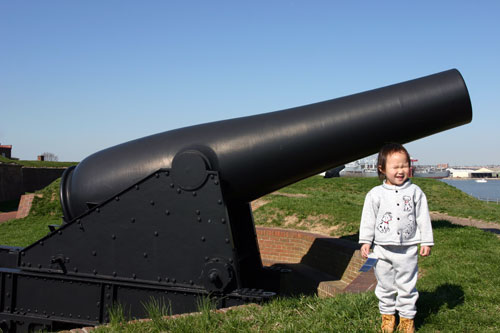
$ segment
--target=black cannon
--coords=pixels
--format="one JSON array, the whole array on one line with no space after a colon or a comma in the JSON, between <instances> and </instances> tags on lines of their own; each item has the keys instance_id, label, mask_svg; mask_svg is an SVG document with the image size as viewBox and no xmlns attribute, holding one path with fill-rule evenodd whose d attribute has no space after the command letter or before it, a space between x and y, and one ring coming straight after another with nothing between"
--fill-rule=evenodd
<instances>
[{"instance_id":1,"label":"black cannon","mask_svg":"<svg viewBox=\"0 0 500 333\"><path fill-rule=\"evenodd\" d=\"M195 311L200 298L211 297L221 307L264 301L279 292L279 271L263 268L249 202L263 195L320 172L373 153L385 142L407 142L471 122L472 108L465 84L457 69L440 73L350 96L281 111L199 125L170 131L135 140L95 153L64 173L61 181L60 196L64 215L63 224L27 248L2 247L0 251L0 325L4 331L13 332L95 325L109 321L108 310L115 303L121 303L129 314L136 317L145 316L143 305L153 298L170 304L172 313Z\"/></svg>"}]
</instances>

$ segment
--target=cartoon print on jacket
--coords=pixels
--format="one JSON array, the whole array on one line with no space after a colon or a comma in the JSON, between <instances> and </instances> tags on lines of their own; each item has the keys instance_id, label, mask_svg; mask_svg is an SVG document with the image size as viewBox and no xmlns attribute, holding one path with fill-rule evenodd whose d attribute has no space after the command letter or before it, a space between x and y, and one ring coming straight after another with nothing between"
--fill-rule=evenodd
<instances>
[{"instance_id":1,"label":"cartoon print on jacket","mask_svg":"<svg viewBox=\"0 0 500 333\"><path fill-rule=\"evenodd\" d=\"M414 217L415 216L411 215L409 216L408 217L408 222L403 230L403 237L406 239L408 239L414 236L416 228L415 229L415 224Z\"/></svg>"},{"instance_id":2,"label":"cartoon print on jacket","mask_svg":"<svg viewBox=\"0 0 500 333\"><path fill-rule=\"evenodd\" d=\"M390 221L392 221L392 216L391 212L386 212L382 217L381 221L378 223L377 228L381 233L386 233L390 231L389 224Z\"/></svg>"},{"instance_id":3,"label":"cartoon print on jacket","mask_svg":"<svg viewBox=\"0 0 500 333\"><path fill-rule=\"evenodd\" d=\"M404 211L407 212L411 212L413 207L412 206L412 201L410 196L403 196L404 206Z\"/></svg>"}]
</instances>

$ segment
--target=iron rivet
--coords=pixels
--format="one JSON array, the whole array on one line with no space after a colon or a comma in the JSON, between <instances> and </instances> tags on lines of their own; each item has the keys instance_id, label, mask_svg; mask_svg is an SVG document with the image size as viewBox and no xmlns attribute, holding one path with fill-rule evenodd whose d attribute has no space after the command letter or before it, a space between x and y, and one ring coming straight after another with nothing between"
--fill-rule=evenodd
<instances>
[{"instance_id":1,"label":"iron rivet","mask_svg":"<svg viewBox=\"0 0 500 333\"><path fill-rule=\"evenodd\" d=\"M159 174L157 172L155 175L156 178L159 178Z\"/></svg>"},{"instance_id":2,"label":"iron rivet","mask_svg":"<svg viewBox=\"0 0 500 333\"><path fill-rule=\"evenodd\" d=\"M225 224L226 223L226 219L224 218L221 219L222 224Z\"/></svg>"},{"instance_id":3,"label":"iron rivet","mask_svg":"<svg viewBox=\"0 0 500 333\"><path fill-rule=\"evenodd\" d=\"M132 276L135 280L136 278L137 277L135 273L133 274L132 275Z\"/></svg>"},{"instance_id":4,"label":"iron rivet","mask_svg":"<svg viewBox=\"0 0 500 333\"><path fill-rule=\"evenodd\" d=\"M194 284L193 280L190 280L189 282L192 286Z\"/></svg>"},{"instance_id":5,"label":"iron rivet","mask_svg":"<svg viewBox=\"0 0 500 333\"><path fill-rule=\"evenodd\" d=\"M78 273L78 270L76 266L74 269L75 274L77 271Z\"/></svg>"},{"instance_id":6,"label":"iron rivet","mask_svg":"<svg viewBox=\"0 0 500 333\"><path fill-rule=\"evenodd\" d=\"M226 238L225 241L227 243L229 243L230 242L228 238Z\"/></svg>"},{"instance_id":7,"label":"iron rivet","mask_svg":"<svg viewBox=\"0 0 500 333\"><path fill-rule=\"evenodd\" d=\"M205 237L203 236L201 237L201 241L205 242L203 241L205 241Z\"/></svg>"},{"instance_id":8,"label":"iron rivet","mask_svg":"<svg viewBox=\"0 0 500 333\"><path fill-rule=\"evenodd\" d=\"M220 198L218 201L218 204L222 204L222 200Z\"/></svg>"},{"instance_id":9,"label":"iron rivet","mask_svg":"<svg viewBox=\"0 0 500 333\"><path fill-rule=\"evenodd\" d=\"M168 177L169 175L169 171L166 171L165 173L165 177L166 175Z\"/></svg>"},{"instance_id":10,"label":"iron rivet","mask_svg":"<svg viewBox=\"0 0 500 333\"><path fill-rule=\"evenodd\" d=\"M173 283L176 283L176 279L174 277L172 280Z\"/></svg>"},{"instance_id":11,"label":"iron rivet","mask_svg":"<svg viewBox=\"0 0 500 333\"><path fill-rule=\"evenodd\" d=\"M233 259L231 257L229 260L230 263L233 263Z\"/></svg>"},{"instance_id":12,"label":"iron rivet","mask_svg":"<svg viewBox=\"0 0 500 333\"><path fill-rule=\"evenodd\" d=\"M195 211L196 215L200 215L201 211L200 213L200 210L197 210Z\"/></svg>"},{"instance_id":13,"label":"iron rivet","mask_svg":"<svg viewBox=\"0 0 500 333\"><path fill-rule=\"evenodd\" d=\"M148 256L148 254L147 253L143 253L144 258L147 258Z\"/></svg>"},{"instance_id":14,"label":"iron rivet","mask_svg":"<svg viewBox=\"0 0 500 333\"><path fill-rule=\"evenodd\" d=\"M201 222L202 218L201 220L201 217L197 217L197 221L200 222Z\"/></svg>"},{"instance_id":15,"label":"iron rivet","mask_svg":"<svg viewBox=\"0 0 500 333\"><path fill-rule=\"evenodd\" d=\"M135 218L131 218L131 223L135 223L136 219Z\"/></svg>"},{"instance_id":16,"label":"iron rivet","mask_svg":"<svg viewBox=\"0 0 500 333\"><path fill-rule=\"evenodd\" d=\"M25 256L25 252L21 252L21 255L24 256Z\"/></svg>"},{"instance_id":17,"label":"iron rivet","mask_svg":"<svg viewBox=\"0 0 500 333\"><path fill-rule=\"evenodd\" d=\"M97 252L96 254L96 251L92 251L92 256L96 256Z\"/></svg>"},{"instance_id":18,"label":"iron rivet","mask_svg":"<svg viewBox=\"0 0 500 333\"><path fill-rule=\"evenodd\" d=\"M61 235L62 235L62 231L60 230L58 230L58 234Z\"/></svg>"},{"instance_id":19,"label":"iron rivet","mask_svg":"<svg viewBox=\"0 0 500 333\"><path fill-rule=\"evenodd\" d=\"M151 199L150 203L153 207L155 204L156 203L152 200Z\"/></svg>"},{"instance_id":20,"label":"iron rivet","mask_svg":"<svg viewBox=\"0 0 500 333\"><path fill-rule=\"evenodd\" d=\"M165 214L167 215L171 215L170 214L169 210L165 210Z\"/></svg>"},{"instance_id":21,"label":"iron rivet","mask_svg":"<svg viewBox=\"0 0 500 333\"><path fill-rule=\"evenodd\" d=\"M115 201L119 201L120 199L117 195L115 198Z\"/></svg>"},{"instance_id":22,"label":"iron rivet","mask_svg":"<svg viewBox=\"0 0 500 333\"><path fill-rule=\"evenodd\" d=\"M117 273L115 271L112 273L115 278L117 275Z\"/></svg>"},{"instance_id":23,"label":"iron rivet","mask_svg":"<svg viewBox=\"0 0 500 333\"><path fill-rule=\"evenodd\" d=\"M174 188L175 185L172 183L171 183L168 185L172 188Z\"/></svg>"},{"instance_id":24,"label":"iron rivet","mask_svg":"<svg viewBox=\"0 0 500 333\"><path fill-rule=\"evenodd\" d=\"M195 191L193 192L192 193L193 196L197 196L197 194Z\"/></svg>"},{"instance_id":25,"label":"iron rivet","mask_svg":"<svg viewBox=\"0 0 500 333\"><path fill-rule=\"evenodd\" d=\"M42 268L42 265L40 264L38 264L38 268Z\"/></svg>"},{"instance_id":26,"label":"iron rivet","mask_svg":"<svg viewBox=\"0 0 500 333\"><path fill-rule=\"evenodd\" d=\"M215 180L214 183L216 185L220 184L219 183L218 180Z\"/></svg>"},{"instance_id":27,"label":"iron rivet","mask_svg":"<svg viewBox=\"0 0 500 333\"><path fill-rule=\"evenodd\" d=\"M211 223L212 222L211 219L207 219L209 220L206 222Z\"/></svg>"},{"instance_id":28,"label":"iron rivet","mask_svg":"<svg viewBox=\"0 0 500 333\"><path fill-rule=\"evenodd\" d=\"M94 276L95 275L97 274L97 270L95 268L93 271Z\"/></svg>"},{"instance_id":29,"label":"iron rivet","mask_svg":"<svg viewBox=\"0 0 500 333\"><path fill-rule=\"evenodd\" d=\"M155 230L154 234L157 238L159 234L157 231L156 232Z\"/></svg>"},{"instance_id":30,"label":"iron rivet","mask_svg":"<svg viewBox=\"0 0 500 333\"><path fill-rule=\"evenodd\" d=\"M204 259L206 260L204 261L206 261L210 260L209 259L208 255L207 257L206 255Z\"/></svg>"},{"instance_id":31,"label":"iron rivet","mask_svg":"<svg viewBox=\"0 0 500 333\"><path fill-rule=\"evenodd\" d=\"M113 240L116 239L116 235L112 234L111 237Z\"/></svg>"},{"instance_id":32,"label":"iron rivet","mask_svg":"<svg viewBox=\"0 0 500 333\"><path fill-rule=\"evenodd\" d=\"M139 185L135 185L135 189L138 190L140 189Z\"/></svg>"},{"instance_id":33,"label":"iron rivet","mask_svg":"<svg viewBox=\"0 0 500 333\"><path fill-rule=\"evenodd\" d=\"M99 213L100 212L100 208L96 208L96 212Z\"/></svg>"},{"instance_id":34,"label":"iron rivet","mask_svg":"<svg viewBox=\"0 0 500 333\"><path fill-rule=\"evenodd\" d=\"M181 193L181 189L179 187L177 190L178 195L179 194Z\"/></svg>"},{"instance_id":35,"label":"iron rivet","mask_svg":"<svg viewBox=\"0 0 500 333\"><path fill-rule=\"evenodd\" d=\"M159 276L158 275L157 279L160 283L161 280L161 277Z\"/></svg>"},{"instance_id":36,"label":"iron rivet","mask_svg":"<svg viewBox=\"0 0 500 333\"><path fill-rule=\"evenodd\" d=\"M213 179L215 178L213 174L210 176L212 180Z\"/></svg>"},{"instance_id":37,"label":"iron rivet","mask_svg":"<svg viewBox=\"0 0 500 333\"><path fill-rule=\"evenodd\" d=\"M42 246L45 244L43 243L45 242L41 241L38 243Z\"/></svg>"}]
</instances>

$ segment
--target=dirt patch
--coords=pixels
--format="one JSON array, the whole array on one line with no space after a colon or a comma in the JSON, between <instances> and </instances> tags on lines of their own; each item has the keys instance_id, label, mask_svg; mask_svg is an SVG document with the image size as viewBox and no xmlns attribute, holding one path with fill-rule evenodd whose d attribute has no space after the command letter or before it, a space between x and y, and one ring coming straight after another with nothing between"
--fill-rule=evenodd
<instances>
[{"instance_id":1,"label":"dirt patch","mask_svg":"<svg viewBox=\"0 0 500 333\"><path fill-rule=\"evenodd\" d=\"M479 220L477 220L470 218L455 217L444 213L436 212L430 212L431 218L433 220L445 220L450 222L454 224L465 226L470 226L474 227L497 234L498 237L500 237L500 224Z\"/></svg>"},{"instance_id":2,"label":"dirt patch","mask_svg":"<svg viewBox=\"0 0 500 333\"><path fill-rule=\"evenodd\" d=\"M287 197L302 198L308 197L308 195L300 193L285 193L276 191L276 192L271 193L271 195L278 195Z\"/></svg>"},{"instance_id":3,"label":"dirt patch","mask_svg":"<svg viewBox=\"0 0 500 333\"><path fill-rule=\"evenodd\" d=\"M251 202L251 208L253 212L262 206L270 202L260 198L258 199Z\"/></svg>"}]
</instances>

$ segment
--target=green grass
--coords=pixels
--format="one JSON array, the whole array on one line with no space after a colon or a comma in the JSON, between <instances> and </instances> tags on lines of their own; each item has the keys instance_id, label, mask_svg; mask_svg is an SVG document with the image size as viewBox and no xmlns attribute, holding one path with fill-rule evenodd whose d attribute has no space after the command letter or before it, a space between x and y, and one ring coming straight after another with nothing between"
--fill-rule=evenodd
<instances>
[{"instance_id":1,"label":"green grass","mask_svg":"<svg viewBox=\"0 0 500 333\"><path fill-rule=\"evenodd\" d=\"M57 179L47 187L35 193L43 196L35 196L33 201L32 208L28 217L22 219L10 220L0 224L0 244L14 246L26 246L45 236L49 231L48 226L52 224L61 224L62 212L59 200L58 193L60 179Z\"/></svg>"},{"instance_id":2,"label":"green grass","mask_svg":"<svg viewBox=\"0 0 500 333\"><path fill-rule=\"evenodd\" d=\"M27 167L67 167L71 166L76 165L79 163L77 162L70 162L42 161L20 160L12 160L2 156L0 156L0 163L7 163L18 164Z\"/></svg>"},{"instance_id":3,"label":"green grass","mask_svg":"<svg viewBox=\"0 0 500 333\"><path fill-rule=\"evenodd\" d=\"M301 194L306 196L289 197L273 194L267 195L261 199L269 202L258 209L254 212L254 218L257 225L310 230L321 224L331 236L346 236L358 231L364 198L369 190L380 183L377 178L334 178L326 179L319 177L312 177L280 190L279 193ZM423 189L428 198L430 211L446 213L452 216L469 217L498 223L500 215L500 205L480 201L443 182L431 179L416 178L412 181ZM285 217L295 216L296 218L287 223Z\"/></svg>"}]
</instances>

